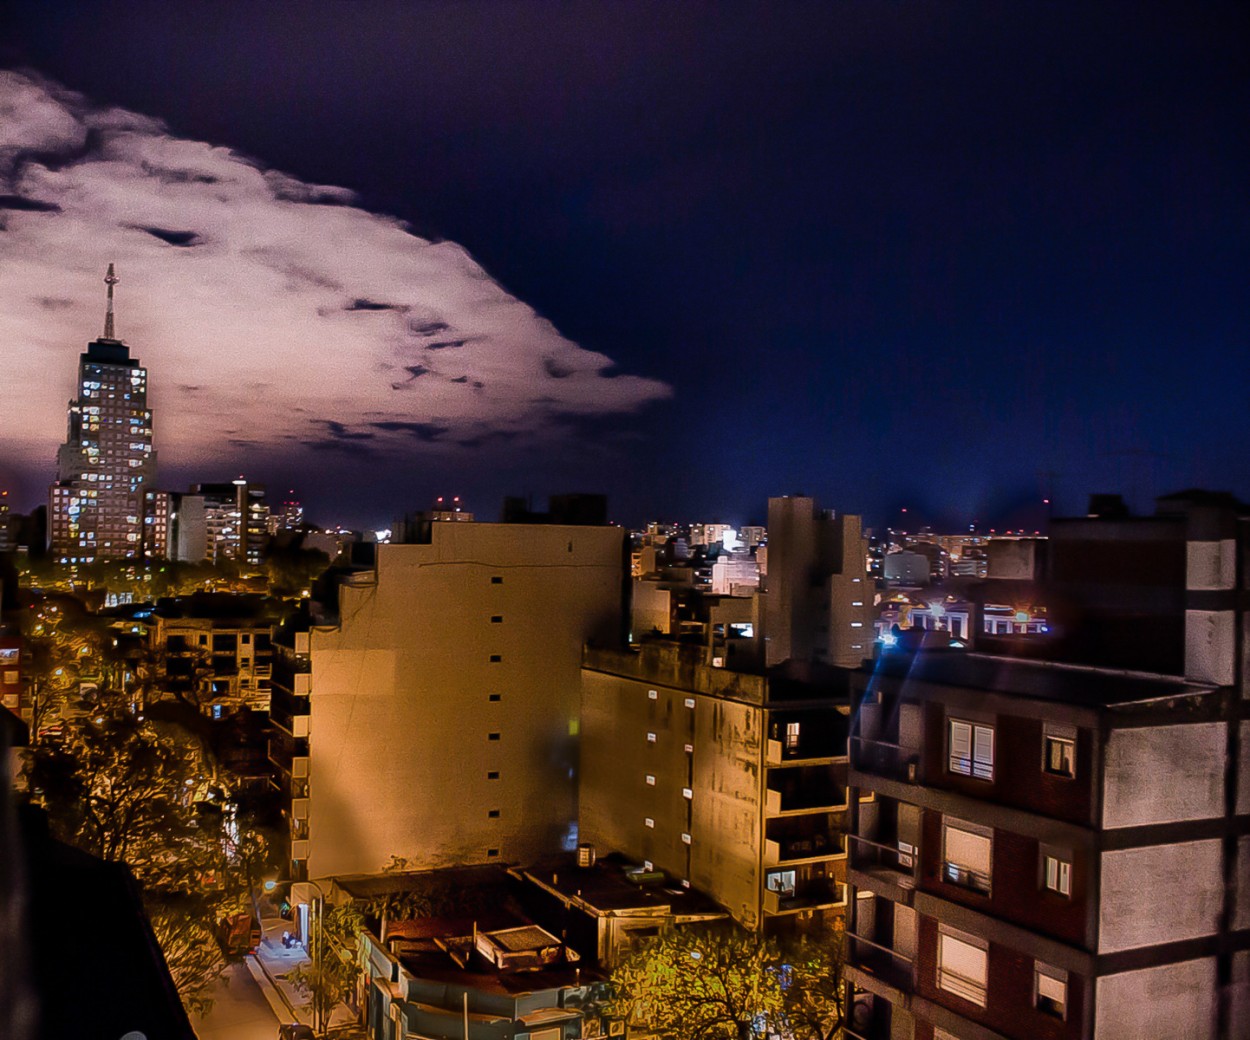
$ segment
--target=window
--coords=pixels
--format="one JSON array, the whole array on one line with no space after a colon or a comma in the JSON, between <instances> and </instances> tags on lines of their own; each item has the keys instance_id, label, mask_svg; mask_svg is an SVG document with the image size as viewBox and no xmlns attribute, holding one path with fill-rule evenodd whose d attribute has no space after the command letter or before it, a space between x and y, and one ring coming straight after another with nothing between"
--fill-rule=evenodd
<instances>
[{"instance_id":1,"label":"window","mask_svg":"<svg viewBox=\"0 0 1250 1040\"><path fill-rule=\"evenodd\" d=\"M1038 1010L1063 1020L1066 1015L1067 972L1061 969L1055 968L1038 961L1035 965L1035 985L1034 1002Z\"/></svg>"},{"instance_id":2,"label":"window","mask_svg":"<svg viewBox=\"0 0 1250 1040\"><path fill-rule=\"evenodd\" d=\"M983 894L990 893L992 846L992 831L961 821L943 823L943 880Z\"/></svg>"},{"instance_id":3,"label":"window","mask_svg":"<svg viewBox=\"0 0 1250 1040\"><path fill-rule=\"evenodd\" d=\"M694 698L684 698L684 706L689 709L694 709L696 706L696 702Z\"/></svg>"},{"instance_id":4,"label":"window","mask_svg":"<svg viewBox=\"0 0 1250 1040\"><path fill-rule=\"evenodd\" d=\"M656 782L656 776L648 774L645 777L645 781L648 786L655 786Z\"/></svg>"},{"instance_id":5,"label":"window","mask_svg":"<svg viewBox=\"0 0 1250 1040\"><path fill-rule=\"evenodd\" d=\"M1045 855L1043 870L1045 888L1065 896L1071 896L1071 863L1052 855Z\"/></svg>"},{"instance_id":6,"label":"window","mask_svg":"<svg viewBox=\"0 0 1250 1040\"><path fill-rule=\"evenodd\" d=\"M1052 775L1070 778L1075 777L1075 740L1047 734L1044 738L1044 748L1043 767L1044 771Z\"/></svg>"},{"instance_id":7,"label":"window","mask_svg":"<svg viewBox=\"0 0 1250 1040\"><path fill-rule=\"evenodd\" d=\"M648 732L646 736L647 742L652 743L656 743L657 739L657 736L655 732Z\"/></svg>"},{"instance_id":8,"label":"window","mask_svg":"<svg viewBox=\"0 0 1250 1040\"><path fill-rule=\"evenodd\" d=\"M898 844L898 864L900 868L910 870L914 868L916 850L915 846L899 839Z\"/></svg>"},{"instance_id":9,"label":"window","mask_svg":"<svg viewBox=\"0 0 1250 1040\"><path fill-rule=\"evenodd\" d=\"M499 771L488 771L487 776L487 780L497 780L501 777Z\"/></svg>"},{"instance_id":10,"label":"window","mask_svg":"<svg viewBox=\"0 0 1250 1040\"><path fill-rule=\"evenodd\" d=\"M971 723L954 719L949 719L949 771L989 781L993 781L994 751L994 731L992 726Z\"/></svg>"},{"instance_id":11,"label":"window","mask_svg":"<svg viewBox=\"0 0 1250 1040\"><path fill-rule=\"evenodd\" d=\"M496 809L488 810L488 818L495 819L500 818L500 810Z\"/></svg>"},{"instance_id":12,"label":"window","mask_svg":"<svg viewBox=\"0 0 1250 1040\"><path fill-rule=\"evenodd\" d=\"M987 946L973 937L958 937L943 931L939 935L938 964L938 984L940 988L982 1007L986 1007Z\"/></svg>"},{"instance_id":13,"label":"window","mask_svg":"<svg viewBox=\"0 0 1250 1040\"><path fill-rule=\"evenodd\" d=\"M799 746L800 732L800 722L789 722L786 724L785 737L785 750L788 752L796 752Z\"/></svg>"},{"instance_id":14,"label":"window","mask_svg":"<svg viewBox=\"0 0 1250 1040\"><path fill-rule=\"evenodd\" d=\"M653 818L644 818L644 826L648 828L654 828L655 822Z\"/></svg>"},{"instance_id":15,"label":"window","mask_svg":"<svg viewBox=\"0 0 1250 1040\"><path fill-rule=\"evenodd\" d=\"M503 616L499 615L493 615L490 620L492 624L499 624L503 622Z\"/></svg>"},{"instance_id":16,"label":"window","mask_svg":"<svg viewBox=\"0 0 1250 1040\"><path fill-rule=\"evenodd\" d=\"M502 659L502 655L496 654L492 654L489 658L490 663L501 663Z\"/></svg>"},{"instance_id":17,"label":"window","mask_svg":"<svg viewBox=\"0 0 1250 1040\"><path fill-rule=\"evenodd\" d=\"M494 858L499 856L499 849L495 848L491 848L487 850L487 854L488 858Z\"/></svg>"},{"instance_id":18,"label":"window","mask_svg":"<svg viewBox=\"0 0 1250 1040\"><path fill-rule=\"evenodd\" d=\"M488 740L493 741L499 741L501 738L501 734L498 732L492 732L488 734Z\"/></svg>"},{"instance_id":19,"label":"window","mask_svg":"<svg viewBox=\"0 0 1250 1040\"><path fill-rule=\"evenodd\" d=\"M650 689L648 692L648 698L651 700L658 700L658 690Z\"/></svg>"},{"instance_id":20,"label":"window","mask_svg":"<svg viewBox=\"0 0 1250 1040\"><path fill-rule=\"evenodd\" d=\"M503 583L503 576L491 576L491 584L498 585Z\"/></svg>"},{"instance_id":21,"label":"window","mask_svg":"<svg viewBox=\"0 0 1250 1040\"><path fill-rule=\"evenodd\" d=\"M488 695L488 700L491 702L501 702L501 694L497 693L493 693Z\"/></svg>"}]
</instances>

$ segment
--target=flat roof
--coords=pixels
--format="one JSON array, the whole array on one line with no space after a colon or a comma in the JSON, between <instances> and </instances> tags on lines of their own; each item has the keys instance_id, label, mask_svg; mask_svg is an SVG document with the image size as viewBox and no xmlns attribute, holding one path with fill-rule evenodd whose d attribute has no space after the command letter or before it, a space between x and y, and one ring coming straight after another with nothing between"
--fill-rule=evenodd
<instances>
[{"instance_id":1,"label":"flat roof","mask_svg":"<svg viewBox=\"0 0 1250 1040\"><path fill-rule=\"evenodd\" d=\"M635 911L671 912L674 916L721 915L726 911L706 895L694 889L683 889L676 880L640 884L629 880L626 875L629 869L643 866L615 853L611 853L598 859L592 868L578 868L573 853L553 856L514 871L543 887L552 889L568 900L580 899L590 909L604 913Z\"/></svg>"},{"instance_id":2,"label":"flat roof","mask_svg":"<svg viewBox=\"0 0 1250 1040\"><path fill-rule=\"evenodd\" d=\"M936 649L909 654L905 652L886 651L867 670L874 675L1086 706L1112 706L1173 697L1197 697L1213 694L1218 687L1189 681L1184 678L1029 660L955 650Z\"/></svg>"}]
</instances>

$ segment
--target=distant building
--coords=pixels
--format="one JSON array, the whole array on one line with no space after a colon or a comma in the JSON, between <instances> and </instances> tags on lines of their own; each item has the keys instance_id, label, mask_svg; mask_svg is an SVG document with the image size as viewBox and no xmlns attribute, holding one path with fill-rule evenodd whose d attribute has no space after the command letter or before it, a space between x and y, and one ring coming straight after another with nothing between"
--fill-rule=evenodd
<instances>
[{"instance_id":1,"label":"distant building","mask_svg":"<svg viewBox=\"0 0 1250 1040\"><path fill-rule=\"evenodd\" d=\"M57 453L57 481L50 487L48 518L51 558L62 563L92 563L98 560L139 559L148 554L144 543L146 495L155 476L156 454L153 448L152 413L147 408L147 372L114 334L113 291L117 278L110 263L105 280L109 291L103 336L89 343L79 362L76 397L69 402L67 439Z\"/></svg>"},{"instance_id":2,"label":"distant building","mask_svg":"<svg viewBox=\"0 0 1250 1040\"><path fill-rule=\"evenodd\" d=\"M230 483L202 483L191 486L190 495L202 499L205 530L205 553L203 558L213 562L233 560L257 566L263 561L269 537L269 508L265 502L265 489L263 485L251 483L241 476Z\"/></svg>"},{"instance_id":3,"label":"distant building","mask_svg":"<svg viewBox=\"0 0 1250 1040\"><path fill-rule=\"evenodd\" d=\"M767 556L765 610L766 665L772 666L788 660L809 661L855 668L872 652L872 591L867 581L867 548L859 517L819 511L812 498L787 496L769 499L769 540Z\"/></svg>"},{"instance_id":4,"label":"distant building","mask_svg":"<svg viewBox=\"0 0 1250 1040\"><path fill-rule=\"evenodd\" d=\"M166 667L162 680L166 690L200 703L205 713L217 719L243 708L258 711L269 711L273 655L272 638L274 623L271 605L264 597L217 593L197 593L190 596L159 600L148 625L152 646L161 652Z\"/></svg>"}]
</instances>

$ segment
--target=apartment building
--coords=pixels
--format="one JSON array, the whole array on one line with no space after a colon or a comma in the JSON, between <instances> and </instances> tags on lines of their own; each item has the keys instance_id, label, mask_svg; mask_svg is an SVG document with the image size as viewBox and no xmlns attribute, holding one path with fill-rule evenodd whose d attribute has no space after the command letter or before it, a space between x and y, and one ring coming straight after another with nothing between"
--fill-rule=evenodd
<instances>
[{"instance_id":1,"label":"apartment building","mask_svg":"<svg viewBox=\"0 0 1250 1040\"><path fill-rule=\"evenodd\" d=\"M398 856L417 869L488 862L526 862L575 843L581 649L585 641L618 639L622 621L624 546L620 528L555 524L432 523L422 526L420 544L377 544L374 564L344 576L328 615L317 617L307 636L308 673L298 671L302 640L282 657L275 757L308 802L293 854L296 873L312 878L380 871Z\"/></svg>"},{"instance_id":2,"label":"apartment building","mask_svg":"<svg viewBox=\"0 0 1250 1040\"><path fill-rule=\"evenodd\" d=\"M193 699L209 715L217 719L242 709L269 711L273 657L272 635L276 618L264 597L214 593L197 593L190 596L159 600L153 611L149 631L152 646L162 652L165 661L162 682L165 691Z\"/></svg>"},{"instance_id":3,"label":"apartment building","mask_svg":"<svg viewBox=\"0 0 1250 1040\"><path fill-rule=\"evenodd\" d=\"M617 850L670 877L674 884L697 887L726 908L742 926L772 934L825 924L845 907L847 670L794 665L755 675L710 665L704 646L653 640L631 649L586 649L582 668L580 834L597 848Z\"/></svg>"},{"instance_id":4,"label":"apartment building","mask_svg":"<svg viewBox=\"0 0 1250 1040\"><path fill-rule=\"evenodd\" d=\"M1244 668L1246 508L1224 496L1190 493L1161 500L1155 517L1094 516L1052 525L1050 585L1054 631L1009 638L978 635L978 652L942 649L886 652L856 679L850 748L848 991L854 1040L1023 1040L1240 1037L1250 1035L1250 712ZM1129 670L1134 659L1170 670Z\"/></svg>"}]
</instances>

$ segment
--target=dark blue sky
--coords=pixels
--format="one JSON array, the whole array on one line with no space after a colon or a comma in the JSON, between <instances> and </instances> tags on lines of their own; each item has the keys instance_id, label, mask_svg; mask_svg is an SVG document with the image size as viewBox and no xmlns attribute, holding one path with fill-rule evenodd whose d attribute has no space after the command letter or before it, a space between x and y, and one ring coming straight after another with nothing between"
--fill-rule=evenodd
<instances>
[{"instance_id":1,"label":"dark blue sky","mask_svg":"<svg viewBox=\"0 0 1250 1040\"><path fill-rule=\"evenodd\" d=\"M0 64L30 67L94 98L162 117L178 134L227 144L307 180L351 187L369 208L398 214L421 235L454 239L572 340L613 357L624 371L670 382L674 397L634 415L587 423L563 450L512 458L484 449L471 466L423 462L419 473L369 472L367 462L327 487L317 474L274 467L258 476L297 487L317 517L381 522L437 492L458 490L486 517L504 493L603 489L619 517L760 518L767 495L802 490L880 523L908 514L955 526L998 522L1052 486L1062 511L1079 511L1089 491L1122 490L1137 498L1196 484L1250 494L1250 191L1250 8L1243 4L608 3L106 3L9 0L0 19Z\"/></svg>"}]
</instances>

